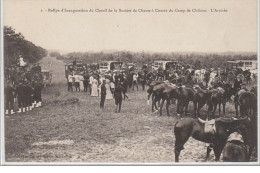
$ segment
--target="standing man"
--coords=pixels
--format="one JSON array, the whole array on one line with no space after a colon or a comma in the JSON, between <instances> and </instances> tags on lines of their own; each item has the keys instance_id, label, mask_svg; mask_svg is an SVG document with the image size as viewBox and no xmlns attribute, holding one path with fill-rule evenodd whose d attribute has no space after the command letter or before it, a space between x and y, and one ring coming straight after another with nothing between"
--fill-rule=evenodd
<instances>
[{"instance_id":1,"label":"standing man","mask_svg":"<svg viewBox=\"0 0 260 173\"><path fill-rule=\"evenodd\" d=\"M14 102L15 94L15 90L11 83L11 82L8 81L4 90L5 92L5 102L6 112L4 113L8 114L9 112L9 110L11 110L10 114L14 114L15 113L14 110Z\"/></svg>"},{"instance_id":2,"label":"standing man","mask_svg":"<svg viewBox=\"0 0 260 173\"><path fill-rule=\"evenodd\" d=\"M84 88L84 90L86 93L89 86L89 76L90 75L86 74L85 73L83 82Z\"/></svg>"},{"instance_id":3,"label":"standing man","mask_svg":"<svg viewBox=\"0 0 260 173\"><path fill-rule=\"evenodd\" d=\"M32 86L29 81L26 80L25 82L25 86L24 90L25 94L25 103L26 109L28 112L30 108L31 111L31 106L33 102L33 98L34 90Z\"/></svg>"},{"instance_id":4,"label":"standing man","mask_svg":"<svg viewBox=\"0 0 260 173\"><path fill-rule=\"evenodd\" d=\"M101 96L100 107L102 110L104 108L104 104L106 96L106 89L105 85L106 81L104 79L101 85L101 93L100 91Z\"/></svg>"},{"instance_id":5,"label":"standing man","mask_svg":"<svg viewBox=\"0 0 260 173\"><path fill-rule=\"evenodd\" d=\"M134 86L136 86L138 91L138 84L137 83L138 75L135 73L134 72L133 79L133 89L134 91Z\"/></svg>"},{"instance_id":6,"label":"standing man","mask_svg":"<svg viewBox=\"0 0 260 173\"><path fill-rule=\"evenodd\" d=\"M121 111L122 99L122 95L123 87L119 81L117 84L116 82L114 94L115 102L116 106L115 113L119 113Z\"/></svg>"},{"instance_id":7,"label":"standing man","mask_svg":"<svg viewBox=\"0 0 260 173\"><path fill-rule=\"evenodd\" d=\"M74 77L75 79L75 85L76 93L77 91L80 92L80 77L77 73Z\"/></svg>"},{"instance_id":8,"label":"standing man","mask_svg":"<svg viewBox=\"0 0 260 173\"><path fill-rule=\"evenodd\" d=\"M238 75L237 78L234 83L233 87L236 92L237 92L241 89L242 83L242 81L240 77Z\"/></svg>"},{"instance_id":9,"label":"standing man","mask_svg":"<svg viewBox=\"0 0 260 173\"><path fill-rule=\"evenodd\" d=\"M18 113L25 112L25 86L20 79L19 83L16 88L16 92L18 101L18 106L19 108Z\"/></svg>"},{"instance_id":10,"label":"standing man","mask_svg":"<svg viewBox=\"0 0 260 173\"><path fill-rule=\"evenodd\" d=\"M68 77L68 91L74 92L73 91L72 85L73 81L73 77L74 78L72 74L70 73Z\"/></svg>"}]
</instances>

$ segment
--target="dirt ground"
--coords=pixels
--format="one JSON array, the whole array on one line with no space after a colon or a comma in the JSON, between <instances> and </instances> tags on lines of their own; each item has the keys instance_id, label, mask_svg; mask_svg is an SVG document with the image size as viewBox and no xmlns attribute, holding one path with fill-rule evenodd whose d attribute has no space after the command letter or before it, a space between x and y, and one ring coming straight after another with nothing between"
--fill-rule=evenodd
<instances>
[{"instance_id":1,"label":"dirt ground","mask_svg":"<svg viewBox=\"0 0 260 173\"><path fill-rule=\"evenodd\" d=\"M53 80L53 84L44 89L42 94L43 100L43 107L34 109L27 113L17 114L5 116L5 156L6 162L72 162L97 163L174 163L174 144L175 138L173 132L173 126L176 121L176 108L174 104L171 107L172 116L168 117L164 108L163 116L151 113L151 107L146 104L147 92L142 90L128 92L130 99L123 101L123 104L121 113L114 113L114 100L106 100L104 110L99 110L99 104L100 98L96 97L91 97L88 92L67 92L67 87L64 72L64 62L53 59L52 62ZM206 148L206 144L190 138L185 145L180 157L180 162L205 162ZM233 105L227 105L227 111L230 116L234 116L234 111ZM212 151L210 158L210 162L214 162L214 155ZM251 161L257 161L256 155L255 151ZM193 105L190 103L189 113L192 114ZM52 61L48 57L42 61Z\"/></svg>"}]
</instances>

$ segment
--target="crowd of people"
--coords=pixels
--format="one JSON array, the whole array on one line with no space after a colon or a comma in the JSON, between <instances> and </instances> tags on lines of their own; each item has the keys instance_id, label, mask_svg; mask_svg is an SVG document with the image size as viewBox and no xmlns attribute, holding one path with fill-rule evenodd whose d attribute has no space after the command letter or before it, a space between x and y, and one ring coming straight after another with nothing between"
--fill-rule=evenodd
<instances>
[{"instance_id":1,"label":"crowd of people","mask_svg":"<svg viewBox=\"0 0 260 173\"><path fill-rule=\"evenodd\" d=\"M33 108L42 106L42 101L41 94L43 86L43 76L41 72L41 67L39 64L35 64L33 67L13 65L9 67L9 68L5 70L5 89L4 87L5 93L5 114L9 114L20 113L32 110ZM16 110L16 101L18 109Z\"/></svg>"},{"instance_id":2,"label":"crowd of people","mask_svg":"<svg viewBox=\"0 0 260 173\"><path fill-rule=\"evenodd\" d=\"M121 112L122 100L126 98L129 98L126 93L128 89L133 89L131 90L138 89L139 82L143 87L143 91L145 88L145 84L144 79L140 82L138 81L139 77L138 73L132 72L130 76L129 74L128 76L125 72L119 71L117 71L101 73L94 71L92 71L86 74L82 74L75 72L77 71L74 71L70 72L67 79L68 89L69 92L74 92L72 91L78 92L82 91L87 92L89 91L91 97L100 97L100 108L104 108L105 99L106 100L110 100L114 99L115 101L116 108L115 112ZM132 79L129 79L129 75L131 78Z\"/></svg>"}]
</instances>

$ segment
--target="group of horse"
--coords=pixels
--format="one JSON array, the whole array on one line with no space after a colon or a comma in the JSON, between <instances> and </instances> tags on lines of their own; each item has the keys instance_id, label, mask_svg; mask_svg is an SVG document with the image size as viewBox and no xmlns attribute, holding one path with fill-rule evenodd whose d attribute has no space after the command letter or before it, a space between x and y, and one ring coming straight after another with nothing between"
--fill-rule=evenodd
<instances>
[{"instance_id":1,"label":"group of horse","mask_svg":"<svg viewBox=\"0 0 260 173\"><path fill-rule=\"evenodd\" d=\"M216 157L216 161L219 161L221 153L223 151L223 161L249 161L253 150L257 145L257 88L253 86L250 91L243 89L238 91L232 88L232 84L219 82L211 87L213 88L203 88L203 85L183 86L179 86L175 83L171 81L153 81L149 84L148 93L148 106L149 104L150 97L152 97L152 112L159 112L162 116L162 110L165 100L166 104L167 115L170 116L169 107L171 103L177 104L177 115L183 117L183 113L187 114L189 102L193 102L194 106L193 118L186 117L186 118L182 118L174 125L174 132L176 140L175 143L175 161L178 162L180 153L184 145L191 136L197 140L211 144L207 149L207 154L206 159L208 159L210 151L213 149ZM225 104L232 99L236 110L236 118L226 118L225 113ZM208 106L206 121L201 119L200 111L204 105ZM215 112L218 105L219 107L219 117L215 118ZM233 139L232 136L238 136L237 134L241 135L241 140ZM221 111L221 104L223 107L223 111L224 117L220 117ZM205 131L205 127L211 127L210 133ZM209 122L208 118L212 118Z\"/></svg>"},{"instance_id":2,"label":"group of horse","mask_svg":"<svg viewBox=\"0 0 260 173\"><path fill-rule=\"evenodd\" d=\"M192 86L179 86L172 82L168 81L153 81L149 84L148 93L148 105L151 95L152 97L152 111L155 112L159 111L160 115L162 115L162 110L165 100L166 104L167 115L169 116L169 107L171 102L176 102L177 99L177 114L182 115L184 112L186 116L187 114L188 106L190 102L193 102L194 108L194 117L200 117L200 111L204 105L208 105L208 114L215 118L215 111L219 105L219 117L221 112L221 106L222 104L224 117L225 117L225 108L227 101L231 101L233 97L236 111L236 116L238 117L240 112L240 116L256 114L257 106L257 90L255 86L249 91L242 89L238 91L236 89L232 88L232 84L227 82L222 83L222 82L215 83L211 89L203 87L203 85L196 84ZM239 107L241 111L238 111Z\"/></svg>"}]
</instances>

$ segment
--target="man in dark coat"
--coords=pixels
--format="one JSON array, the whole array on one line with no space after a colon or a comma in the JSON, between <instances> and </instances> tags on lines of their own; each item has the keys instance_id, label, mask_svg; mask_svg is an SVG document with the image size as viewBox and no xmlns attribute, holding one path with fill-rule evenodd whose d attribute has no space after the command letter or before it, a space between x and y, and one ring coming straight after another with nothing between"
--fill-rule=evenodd
<instances>
[{"instance_id":1,"label":"man in dark coat","mask_svg":"<svg viewBox=\"0 0 260 173\"><path fill-rule=\"evenodd\" d=\"M34 90L32 86L29 81L26 81L25 84L24 93L25 91L25 103L26 109L28 112L31 105L32 107L33 99L33 90Z\"/></svg>"},{"instance_id":2,"label":"man in dark coat","mask_svg":"<svg viewBox=\"0 0 260 173\"><path fill-rule=\"evenodd\" d=\"M8 81L4 89L5 95L5 104L6 114L8 114L9 110L11 110L10 114L14 114L15 113L14 110L14 102L15 94L15 90L11 83Z\"/></svg>"},{"instance_id":3,"label":"man in dark coat","mask_svg":"<svg viewBox=\"0 0 260 173\"><path fill-rule=\"evenodd\" d=\"M82 77L84 77L83 86L84 84L84 90L86 93L89 86L89 79L91 77L87 74L86 74Z\"/></svg>"},{"instance_id":4,"label":"man in dark coat","mask_svg":"<svg viewBox=\"0 0 260 173\"><path fill-rule=\"evenodd\" d=\"M21 80L20 79L19 83L16 88L16 93L18 101L18 106L19 108L18 113L25 112L25 105L26 107L25 102L26 100L25 99L26 95L25 90L25 86Z\"/></svg>"},{"instance_id":5,"label":"man in dark coat","mask_svg":"<svg viewBox=\"0 0 260 173\"><path fill-rule=\"evenodd\" d=\"M101 86L101 95L100 108L104 109L102 108L104 108L104 104L106 96L106 89L105 85L106 81L104 79Z\"/></svg>"},{"instance_id":6,"label":"man in dark coat","mask_svg":"<svg viewBox=\"0 0 260 173\"><path fill-rule=\"evenodd\" d=\"M114 94L115 102L116 106L115 113L119 113L121 111L122 99L122 93L124 89L121 83L119 81L117 84L116 82Z\"/></svg>"},{"instance_id":7,"label":"man in dark coat","mask_svg":"<svg viewBox=\"0 0 260 173\"><path fill-rule=\"evenodd\" d=\"M242 81L240 77L238 76L236 80L234 82L234 86L233 87L236 92L237 92L241 89L242 83Z\"/></svg>"}]
</instances>

